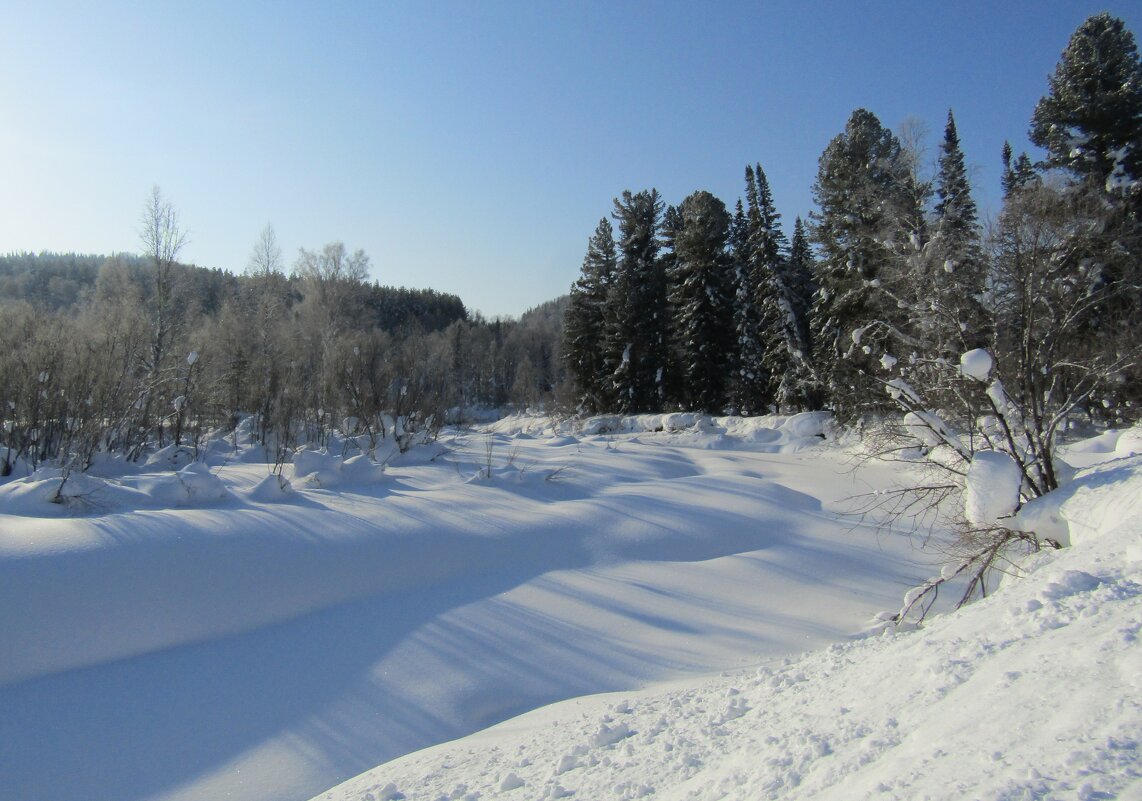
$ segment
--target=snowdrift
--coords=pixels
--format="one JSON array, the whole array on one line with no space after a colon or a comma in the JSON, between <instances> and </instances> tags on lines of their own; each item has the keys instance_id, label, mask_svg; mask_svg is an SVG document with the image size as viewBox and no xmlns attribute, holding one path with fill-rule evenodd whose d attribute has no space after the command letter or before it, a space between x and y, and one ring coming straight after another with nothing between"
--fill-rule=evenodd
<instances>
[{"instance_id":1,"label":"snowdrift","mask_svg":"<svg viewBox=\"0 0 1142 801\"><path fill-rule=\"evenodd\" d=\"M394 761L314 798L323 800L556 798L791 799L1137 798L1142 790L1142 648L1142 458L1113 461L1076 481L1059 507L1064 520L1085 533L1074 548L1039 555L1025 566L1026 578L1008 581L998 593L955 614L935 618L922 630L833 645L804 657L654 691L578 699L542 709L473 736Z\"/></svg>"},{"instance_id":2,"label":"snowdrift","mask_svg":"<svg viewBox=\"0 0 1142 801\"><path fill-rule=\"evenodd\" d=\"M493 427L495 431L506 434L543 435L577 435L588 437L639 434L660 434L658 441L683 443L689 447L720 448L740 448L765 453L793 453L817 447L833 433L834 423L828 412L808 412L789 416L772 415L757 417L717 417L696 413L643 414L630 416L604 415L583 419L561 420L517 414L497 422Z\"/></svg>"},{"instance_id":3,"label":"snowdrift","mask_svg":"<svg viewBox=\"0 0 1142 801\"><path fill-rule=\"evenodd\" d=\"M863 639L883 628L877 617L934 569L931 554L844 516L850 496L891 485L890 466L852 466L821 415L748 419L655 415L579 422L517 417L484 429L455 432L379 464L345 448L301 452L277 475L258 453L214 443L194 462L174 450L141 467L105 464L87 477L48 471L11 478L0 495L0 799L303 800L382 763L381 770L335 791L347 798L544 796L615 797L677 793L711 780L735 797L778 796L850 768L831 752L875 764L919 753L891 746L889 714L908 744L908 704L871 695L877 685L936 702L929 679L948 662L964 678L1012 636L1007 618L987 618L997 640L923 645L943 655L918 673L881 649L921 643L960 617L937 621L918 635ZM1075 549L1044 560L1016 592L1061 569L1026 617L1040 622L1023 637L1029 654L1056 635L1077 652L1079 629L1063 620L1099 620L1130 603L1137 546L1123 545L1121 563L1066 562L1104 547L1105 532L1137 516L1134 469L1118 438L1092 444L1075 459L1118 464L1077 482L1041 515L1074 532ZM479 736L442 766L430 751L415 753L565 699L612 691L625 695L544 709ZM1128 723L1137 708L1119 703L1121 731L1094 727L1091 736L1123 760L1136 740ZM637 689L714 671L725 675L674 694ZM1115 784L1101 756L1091 763L1090 797ZM1139 674L1103 648L1120 675L1117 698L1138 697L1120 678ZM863 677L827 684L849 660L870 665ZM1062 767L1044 780L1056 789L1080 774ZM852 731L830 706L847 693ZM855 638L861 641L797 661L798 654ZM495 738L520 733L512 760ZM1111 668L1075 661L1106 683ZM1026 778L995 768L996 780ZM1139 625L1119 618L1117 632Z\"/></svg>"}]
</instances>

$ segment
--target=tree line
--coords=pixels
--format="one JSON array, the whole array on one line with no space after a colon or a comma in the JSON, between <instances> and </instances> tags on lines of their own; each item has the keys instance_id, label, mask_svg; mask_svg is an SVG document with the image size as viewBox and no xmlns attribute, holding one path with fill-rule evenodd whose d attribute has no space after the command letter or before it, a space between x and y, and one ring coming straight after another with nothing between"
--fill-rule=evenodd
<instances>
[{"instance_id":1,"label":"tree line","mask_svg":"<svg viewBox=\"0 0 1142 801\"><path fill-rule=\"evenodd\" d=\"M982 443L1006 441L1032 486L1047 492L1057 484L1051 454L1056 434L1077 418L1127 425L1138 418L1142 228L1142 68L1133 36L1118 19L1100 13L1076 30L1031 118L1030 139L1046 153L1041 161L1003 149L1004 206L986 226L975 205L954 116L949 112L934 170L927 166L915 131L891 132L872 112L858 108L821 155L813 193L816 209L786 235L761 164L745 167L744 196L732 206L701 190L668 207L655 189L623 193L590 237L580 276L567 296L512 320L484 320L451 294L370 284L368 255L337 242L299 253L288 270L271 226L261 233L242 276L179 263L186 236L173 205L154 189L140 220L141 253L103 257L16 254L0 260L0 473L53 460L86 470L100 453L133 459L170 444L194 446L202 433L252 414L254 438L279 457L300 444L325 445L336 430L365 445L431 427L467 408L535 405L581 413L688 410L749 415L827 408L847 423L897 407L928 442L954 430ZM975 381L957 368L961 353L986 349L999 387Z\"/></svg>"},{"instance_id":2,"label":"tree line","mask_svg":"<svg viewBox=\"0 0 1142 801\"><path fill-rule=\"evenodd\" d=\"M694 192L675 206L666 206L656 189L623 193L590 237L580 276L571 289L562 342L580 410L592 413L685 410L742 414L829 408L847 422L899 405L901 383L930 390L936 407L952 406L965 387L951 385L946 368L967 351L986 347L1027 415L1043 420L1074 413L1113 423L1136 421L1140 392L1137 326L1141 319L1142 69L1133 36L1119 19L1100 13L1076 30L1031 118L1030 140L1046 152L1040 162L1003 148L1004 207L988 226L979 219L953 113L949 111L934 170L927 168L916 129L893 133L870 111L858 108L821 155L812 194L817 208L786 237L761 164L746 167L744 196L730 213L724 202L705 191Z\"/></svg>"},{"instance_id":3,"label":"tree line","mask_svg":"<svg viewBox=\"0 0 1142 801\"><path fill-rule=\"evenodd\" d=\"M85 471L103 454L134 461L166 446L195 448L203 433L216 428L233 429L241 417L252 416L252 440L266 447L270 460L287 461L290 450L303 444L325 446L335 430L367 449L388 436L405 445L412 435L464 416L467 409L533 403L552 397L563 370L556 353L561 308L548 303L516 320L488 320L467 310L459 297L435 291L388 287L369 281L369 256L337 242L299 253L288 272L272 226L257 239L244 275L196 267L176 260L187 237L173 205L155 188L141 216L141 255L15 254L0 258L0 475L50 462Z\"/></svg>"}]
</instances>

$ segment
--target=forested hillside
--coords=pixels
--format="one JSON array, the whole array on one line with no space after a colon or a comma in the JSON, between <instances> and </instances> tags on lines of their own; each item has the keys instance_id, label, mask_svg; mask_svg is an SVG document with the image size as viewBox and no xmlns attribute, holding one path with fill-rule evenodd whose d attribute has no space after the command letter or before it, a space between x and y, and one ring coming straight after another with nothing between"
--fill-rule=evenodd
<instances>
[{"instance_id":1,"label":"forested hillside","mask_svg":"<svg viewBox=\"0 0 1142 801\"><path fill-rule=\"evenodd\" d=\"M555 300L515 320L488 320L469 312L458 297L438 291L388 287L368 282L368 256L349 252L339 242L299 254L288 275L272 229L265 230L243 275L178 263L180 229L175 209L156 192L147 206L146 255L11 254L0 258L0 399L6 410L0 462L5 475L17 462L32 466L56 460L83 471L101 451L134 459L149 448L184 444L193 448L202 431L231 426L242 414L255 414L257 440L282 456L299 443L322 444L335 428L382 437L398 423L406 433L464 418L467 408L555 402L562 372L558 351L561 306Z\"/></svg>"}]
</instances>

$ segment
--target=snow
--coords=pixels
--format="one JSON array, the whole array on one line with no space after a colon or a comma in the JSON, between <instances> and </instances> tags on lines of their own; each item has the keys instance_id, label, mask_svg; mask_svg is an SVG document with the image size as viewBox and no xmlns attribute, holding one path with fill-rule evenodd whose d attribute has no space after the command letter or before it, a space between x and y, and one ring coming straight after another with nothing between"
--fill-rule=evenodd
<instances>
[{"instance_id":1,"label":"snow","mask_svg":"<svg viewBox=\"0 0 1142 801\"><path fill-rule=\"evenodd\" d=\"M964 495L964 513L969 523L982 527L992 526L1002 519L1012 516L1018 507L1023 476L1018 466L1009 454L999 451L977 451L973 456L967 472Z\"/></svg>"},{"instance_id":2,"label":"snow","mask_svg":"<svg viewBox=\"0 0 1142 801\"><path fill-rule=\"evenodd\" d=\"M325 450L302 450L293 456L293 473L297 480L310 486L327 488L375 484L383 480L385 470L384 465L376 463L366 455L360 454L347 458L334 455Z\"/></svg>"},{"instance_id":3,"label":"snow","mask_svg":"<svg viewBox=\"0 0 1142 801\"><path fill-rule=\"evenodd\" d=\"M48 470L0 486L0 799L337 799L739 797L1008 797L1116 793L1137 777L1139 614L1139 461L1105 444L1081 453L1090 463L1052 508L1076 547L1029 562L1026 581L1010 582L986 601L910 634L885 632L886 620L906 589L939 570L934 555L845 513L855 495L892 486L892 465L862 464L836 444L827 414L753 418L661 415L566 421L517 415L477 431L454 431L379 464L338 442L325 451L302 451L277 474L255 455L217 440L188 465L173 451L146 467L69 476L59 504L61 473Z\"/></svg>"},{"instance_id":4,"label":"snow","mask_svg":"<svg viewBox=\"0 0 1142 801\"><path fill-rule=\"evenodd\" d=\"M894 400L911 405L922 405L922 399L912 386L903 378L898 377L886 382L885 387L887 392Z\"/></svg>"},{"instance_id":5,"label":"snow","mask_svg":"<svg viewBox=\"0 0 1142 801\"><path fill-rule=\"evenodd\" d=\"M986 394L1000 417L1009 417L1011 414L1011 403L1002 382L998 380L994 380L989 384Z\"/></svg>"},{"instance_id":6,"label":"snow","mask_svg":"<svg viewBox=\"0 0 1142 801\"><path fill-rule=\"evenodd\" d=\"M994 365L994 359L986 349L973 349L962 354L960 360L960 370L962 374L975 380L986 383L988 380Z\"/></svg>"},{"instance_id":7,"label":"snow","mask_svg":"<svg viewBox=\"0 0 1142 801\"><path fill-rule=\"evenodd\" d=\"M501 433L546 433L555 437L564 436L573 429L580 436L643 434L661 434L657 441L707 449L738 448L767 453L795 453L816 448L832 433L832 420L827 412L806 412L789 416L733 417L714 417L697 413L644 414L631 416L605 415L553 425L545 419L519 415L507 418L495 424L494 429Z\"/></svg>"},{"instance_id":8,"label":"snow","mask_svg":"<svg viewBox=\"0 0 1142 801\"><path fill-rule=\"evenodd\" d=\"M929 447L935 447L947 443L955 441L950 428L934 413L922 410L906 412L902 420L902 424L909 434L923 445Z\"/></svg>"},{"instance_id":9,"label":"snow","mask_svg":"<svg viewBox=\"0 0 1142 801\"><path fill-rule=\"evenodd\" d=\"M324 801L358 801L382 781L415 799L516 798L496 786L496 777L508 770L531 798L790 799L1137 798L1142 786L1142 650L1137 639L1142 622L1142 517L1135 506L1104 518L1096 536L1070 549L1042 554L1028 563L1025 577L959 612L933 618L923 629L838 643L793 659L766 659L758 666L648 689L572 700L535 711L469 737L397 759L315 797ZM1135 459L1080 478L1077 484L1095 491L1114 483L1114 494L1142 497L1142 460ZM1073 522L1087 518L1100 498L1073 496L1063 507ZM621 726L628 734L620 740L598 739L595 732Z\"/></svg>"},{"instance_id":10,"label":"snow","mask_svg":"<svg viewBox=\"0 0 1142 801\"><path fill-rule=\"evenodd\" d=\"M1116 453L1124 455L1133 455L1142 454L1142 427L1136 427L1121 432L1116 440L1115 449Z\"/></svg>"}]
</instances>

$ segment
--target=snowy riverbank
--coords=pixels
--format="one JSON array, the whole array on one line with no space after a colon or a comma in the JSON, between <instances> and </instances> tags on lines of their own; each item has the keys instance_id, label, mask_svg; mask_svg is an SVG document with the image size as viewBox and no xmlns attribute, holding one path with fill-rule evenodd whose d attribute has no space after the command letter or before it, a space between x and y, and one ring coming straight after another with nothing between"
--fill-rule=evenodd
<instances>
[{"instance_id":1,"label":"snowy riverbank","mask_svg":"<svg viewBox=\"0 0 1142 801\"><path fill-rule=\"evenodd\" d=\"M455 433L393 459L384 471L359 460L309 455L286 469L293 490L279 493L265 466L243 451L212 448L204 466L135 472L75 482L76 501L50 504L50 478L7 483L0 496L0 799L303 799L403 754L406 759L337 789L344 798L381 798L388 783L408 798L438 798L465 784L486 799L521 781L520 797L578 789L581 797L620 797L685 782L730 781L717 771L746 758L729 747L738 739L757 762L742 793L761 793L760 764L776 758L782 787L813 771L790 755L799 730L809 736L831 712L821 706L782 735L757 711L794 700L794 689L770 699L774 685L799 686L851 659L890 667L892 656L862 649L917 647L960 616L934 622L926 631L818 651L877 629L876 613L898 608L903 591L932 572L932 557L909 541L861 526L842 514L851 496L891 484L893 471L881 464L855 468L845 451L821 440L822 420L811 416L742 420L677 416L603 421L585 433L531 418L509 418L486 432ZM623 699L577 700L589 716L561 727L565 740L529 726L578 707L551 707L474 737L495 739L515 731L519 759L472 745L438 745L559 700L612 691L628 692L630 712L611 708ZM1059 621L1066 605L1113 590L1124 604L1102 603L1107 615L1129 601L1129 575L1097 571L1085 563L1064 569L1096 576L1097 587L1062 591L1031 619ZM690 710L662 690L634 690L725 671L728 675L682 690L704 700ZM1120 480L1103 480L1099 532L1122 518ZM475 749L464 772L436 767L429 747ZM913 671L906 663L884 677L869 669L865 681L896 687ZM933 644L924 665L967 659ZM635 764L607 778L600 765L620 758ZM1043 562L1048 570L1081 553L1078 547ZM698 760L680 773L670 767L683 752ZM770 735L788 744L766 756L761 746ZM848 735L823 728L839 754ZM1115 457L1114 448L1093 448L1092 462ZM1073 502L1081 507L1087 492L1075 484ZM1043 591L1035 576L1016 587ZM905 752L886 747L876 762ZM936 693L934 679L915 692ZM853 677L847 692L866 693Z\"/></svg>"}]
</instances>

